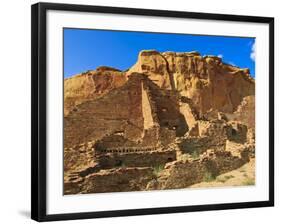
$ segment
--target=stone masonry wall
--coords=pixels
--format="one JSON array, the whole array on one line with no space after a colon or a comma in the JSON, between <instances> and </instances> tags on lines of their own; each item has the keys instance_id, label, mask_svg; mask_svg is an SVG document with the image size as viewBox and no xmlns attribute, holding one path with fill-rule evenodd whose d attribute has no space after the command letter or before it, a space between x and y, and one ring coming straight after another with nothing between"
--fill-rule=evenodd
<instances>
[{"instance_id":1,"label":"stone masonry wall","mask_svg":"<svg viewBox=\"0 0 281 224\"><path fill-rule=\"evenodd\" d=\"M125 85L119 88L113 90L99 99L85 102L77 106L76 110L69 113L67 117L64 118L64 147L70 147L86 142L96 140L116 132L124 132L124 136L130 140L136 141L142 137L143 127L143 122L141 98L141 76L136 76L132 75Z\"/></svg>"},{"instance_id":2,"label":"stone masonry wall","mask_svg":"<svg viewBox=\"0 0 281 224\"><path fill-rule=\"evenodd\" d=\"M144 85L142 81L142 110L144 121L144 128L145 130L150 128L154 126L154 121L152 115L152 109L149 101L148 94L146 90L143 85Z\"/></svg>"},{"instance_id":3,"label":"stone masonry wall","mask_svg":"<svg viewBox=\"0 0 281 224\"><path fill-rule=\"evenodd\" d=\"M201 182L206 178L214 178L219 175L238 168L244 164L249 161L249 157L246 151L241 152L241 156L234 156L230 153L232 152L222 151L209 150L197 159L183 161L183 160L173 162L166 165L164 170L159 174L157 180L154 180L147 185L147 190L174 189L181 188L185 188L193 184Z\"/></svg>"},{"instance_id":4,"label":"stone masonry wall","mask_svg":"<svg viewBox=\"0 0 281 224\"><path fill-rule=\"evenodd\" d=\"M155 178L153 173L153 169L148 167L144 167L142 168L121 168L113 170L103 170L97 173L93 173L83 178L81 178L75 182L65 182L64 184L65 194L90 193L116 192L136 191L145 190L148 182Z\"/></svg>"},{"instance_id":5,"label":"stone masonry wall","mask_svg":"<svg viewBox=\"0 0 281 224\"><path fill-rule=\"evenodd\" d=\"M195 152L199 154L206 151L208 149L224 149L225 145L225 141L221 141L218 139L214 139L213 137L207 136L203 136L205 137L190 137L185 139L178 144L178 145L180 149L183 153L188 153L193 154L191 153Z\"/></svg>"},{"instance_id":6,"label":"stone masonry wall","mask_svg":"<svg viewBox=\"0 0 281 224\"><path fill-rule=\"evenodd\" d=\"M174 150L168 151L148 151L149 149L148 148L147 152L125 153L110 153L96 157L95 161L99 164L102 169L107 169L121 166L132 167L155 167L161 165L163 165L169 162L176 160L176 153Z\"/></svg>"}]
</instances>

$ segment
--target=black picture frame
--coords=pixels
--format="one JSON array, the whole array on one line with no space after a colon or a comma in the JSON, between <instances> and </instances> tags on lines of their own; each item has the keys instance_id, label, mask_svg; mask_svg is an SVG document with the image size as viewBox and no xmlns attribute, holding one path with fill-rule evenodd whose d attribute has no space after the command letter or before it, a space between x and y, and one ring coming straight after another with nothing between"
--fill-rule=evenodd
<instances>
[{"instance_id":1,"label":"black picture frame","mask_svg":"<svg viewBox=\"0 0 281 224\"><path fill-rule=\"evenodd\" d=\"M31 114L32 139L31 172L32 177L31 188L31 218L37 221L72 220L77 219L125 216L155 214L215 210L262 207L274 206L274 18L266 17L260 17L203 13L187 12L129 8L110 7L68 4L44 3L32 4L32 17L31 21L32 29L31 33L32 37L31 57L32 61L31 70L32 74L31 93L32 97ZM269 186L269 200L265 201L261 201L237 203L215 204L188 206L166 207L110 211L58 214L47 215L46 210L46 131L47 126L46 117L46 99L47 95L46 82L46 15L47 10L59 10L81 12L95 12L117 14L138 15L147 16L202 19L209 20L245 22L249 22L269 24L269 106Z\"/></svg>"}]
</instances>

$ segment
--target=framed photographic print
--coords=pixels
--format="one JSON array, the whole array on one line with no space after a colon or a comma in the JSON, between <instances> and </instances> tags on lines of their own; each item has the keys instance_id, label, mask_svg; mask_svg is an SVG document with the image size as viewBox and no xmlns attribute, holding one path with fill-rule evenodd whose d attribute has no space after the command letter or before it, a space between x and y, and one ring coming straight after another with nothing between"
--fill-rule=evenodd
<instances>
[{"instance_id":1,"label":"framed photographic print","mask_svg":"<svg viewBox=\"0 0 281 224\"><path fill-rule=\"evenodd\" d=\"M143 9L45 3L39 3L32 6L32 218L38 221L45 221L138 215L256 207L274 206L274 18Z\"/></svg>"}]
</instances>

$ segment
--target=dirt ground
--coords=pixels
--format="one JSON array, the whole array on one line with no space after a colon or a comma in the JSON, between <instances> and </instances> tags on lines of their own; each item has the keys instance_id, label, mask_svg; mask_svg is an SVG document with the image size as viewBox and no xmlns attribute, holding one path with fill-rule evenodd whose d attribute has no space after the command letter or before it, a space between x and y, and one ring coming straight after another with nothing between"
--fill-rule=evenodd
<instances>
[{"instance_id":1,"label":"dirt ground","mask_svg":"<svg viewBox=\"0 0 281 224\"><path fill-rule=\"evenodd\" d=\"M238 169L234 170L218 176L215 179L204 182L198 183L190 186L190 188L200 188L215 187L236 186L240 186L255 185L255 159L251 159L250 161Z\"/></svg>"}]
</instances>

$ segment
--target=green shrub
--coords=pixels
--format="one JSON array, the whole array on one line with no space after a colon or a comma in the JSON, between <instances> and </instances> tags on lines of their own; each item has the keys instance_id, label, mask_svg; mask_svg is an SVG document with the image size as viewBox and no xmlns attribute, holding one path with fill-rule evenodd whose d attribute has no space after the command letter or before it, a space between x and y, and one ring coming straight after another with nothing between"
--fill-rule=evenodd
<instances>
[{"instance_id":1,"label":"green shrub","mask_svg":"<svg viewBox=\"0 0 281 224\"><path fill-rule=\"evenodd\" d=\"M193 151L191 154L191 157L194 159L198 159L200 155L199 154L197 151Z\"/></svg>"},{"instance_id":2,"label":"green shrub","mask_svg":"<svg viewBox=\"0 0 281 224\"><path fill-rule=\"evenodd\" d=\"M234 178L234 176L232 175L227 175L220 177L216 178L217 181L220 182L224 183L228 180L232 178Z\"/></svg>"},{"instance_id":3,"label":"green shrub","mask_svg":"<svg viewBox=\"0 0 281 224\"><path fill-rule=\"evenodd\" d=\"M227 175L223 177L227 180L235 177L232 175Z\"/></svg>"},{"instance_id":4,"label":"green shrub","mask_svg":"<svg viewBox=\"0 0 281 224\"><path fill-rule=\"evenodd\" d=\"M210 182L215 180L215 176L211 173L212 172L206 171L203 177L203 181L206 182Z\"/></svg>"},{"instance_id":5,"label":"green shrub","mask_svg":"<svg viewBox=\"0 0 281 224\"><path fill-rule=\"evenodd\" d=\"M164 165L163 164L159 164L161 165L158 165L154 167L153 168L153 173L156 175L160 174L158 173L160 172L164 169Z\"/></svg>"},{"instance_id":6,"label":"green shrub","mask_svg":"<svg viewBox=\"0 0 281 224\"><path fill-rule=\"evenodd\" d=\"M243 185L255 185L255 180L253 178L250 178L246 179L243 183Z\"/></svg>"}]
</instances>

